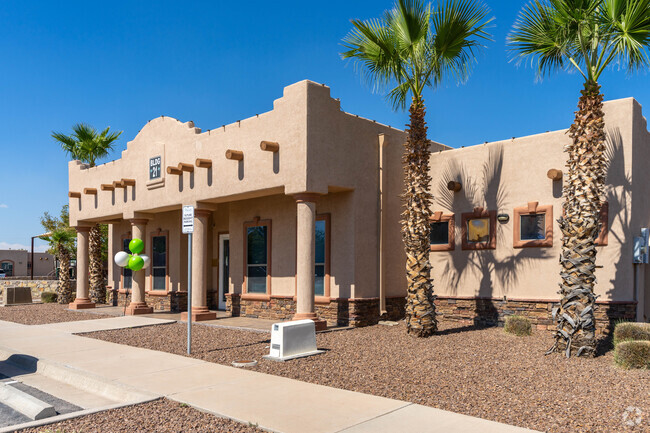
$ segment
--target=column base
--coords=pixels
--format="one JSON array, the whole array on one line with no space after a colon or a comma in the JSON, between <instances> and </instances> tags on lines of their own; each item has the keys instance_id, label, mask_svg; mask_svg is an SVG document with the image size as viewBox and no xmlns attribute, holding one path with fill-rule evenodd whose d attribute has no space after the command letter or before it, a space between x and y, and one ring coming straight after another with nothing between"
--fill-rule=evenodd
<instances>
[{"instance_id":1,"label":"column base","mask_svg":"<svg viewBox=\"0 0 650 433\"><path fill-rule=\"evenodd\" d=\"M95 303L94 303L88 298L77 298L71 303L70 303L68 308L73 310L88 309L95 308Z\"/></svg>"},{"instance_id":2,"label":"column base","mask_svg":"<svg viewBox=\"0 0 650 433\"><path fill-rule=\"evenodd\" d=\"M130 315L134 315L153 314L153 308L148 306L146 303L136 303L132 302L126 307L125 314Z\"/></svg>"},{"instance_id":3,"label":"column base","mask_svg":"<svg viewBox=\"0 0 650 433\"><path fill-rule=\"evenodd\" d=\"M327 323L325 320L319 319L316 313L297 313L293 316L292 321L309 319L315 322L315 331L322 331L327 329Z\"/></svg>"},{"instance_id":4,"label":"column base","mask_svg":"<svg viewBox=\"0 0 650 433\"><path fill-rule=\"evenodd\" d=\"M216 312L212 312L208 310L208 307L192 307L192 321L194 322L212 320L216 320ZM188 312L181 312L181 321L187 321L188 317Z\"/></svg>"}]
</instances>

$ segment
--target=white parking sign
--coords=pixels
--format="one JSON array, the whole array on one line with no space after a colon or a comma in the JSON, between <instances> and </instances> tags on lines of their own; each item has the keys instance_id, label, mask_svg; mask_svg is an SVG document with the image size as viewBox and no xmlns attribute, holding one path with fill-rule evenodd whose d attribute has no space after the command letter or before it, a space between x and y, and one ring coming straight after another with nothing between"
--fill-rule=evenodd
<instances>
[{"instance_id":1,"label":"white parking sign","mask_svg":"<svg viewBox=\"0 0 650 433\"><path fill-rule=\"evenodd\" d=\"M193 233L194 229L194 206L183 206L182 213L182 234L188 234Z\"/></svg>"}]
</instances>

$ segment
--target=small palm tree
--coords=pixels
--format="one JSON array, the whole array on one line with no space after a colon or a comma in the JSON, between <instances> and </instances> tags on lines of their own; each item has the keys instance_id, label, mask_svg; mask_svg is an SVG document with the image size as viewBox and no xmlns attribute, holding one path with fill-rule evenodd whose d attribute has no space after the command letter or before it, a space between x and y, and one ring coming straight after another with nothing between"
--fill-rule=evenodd
<instances>
[{"instance_id":1,"label":"small palm tree","mask_svg":"<svg viewBox=\"0 0 650 433\"><path fill-rule=\"evenodd\" d=\"M59 277L57 289L57 302L60 304L67 304L73 301L72 294L72 290L70 278L70 252L69 247L74 241L74 234L68 229L60 228L52 231L49 236L42 237L50 244L51 249L56 251L56 255L59 262Z\"/></svg>"},{"instance_id":2,"label":"small palm tree","mask_svg":"<svg viewBox=\"0 0 650 433\"><path fill-rule=\"evenodd\" d=\"M538 76L561 70L577 70L585 81L574 120L568 132L573 141L566 146L568 175L564 190L563 216L559 220L563 236L561 258L560 306L552 312L557 324L554 346L547 352L564 351L568 358L574 352L577 356L594 354L595 348L595 322L594 311L596 298L594 294L596 253L595 243L599 232L599 218L606 175L604 114L602 110L603 97L598 80L608 65L616 64L630 71L649 66L648 48L650 44L650 0L534 0L523 8L508 39L509 46L513 53L521 59L528 59L537 64Z\"/></svg>"},{"instance_id":3,"label":"small palm tree","mask_svg":"<svg viewBox=\"0 0 650 433\"><path fill-rule=\"evenodd\" d=\"M110 132L110 126L100 132L86 124L81 123L73 126L73 133L69 135L53 131L52 136L71 157L86 163L91 167L96 166L96 161L109 155L113 149L113 145L123 131ZM106 298L102 265L102 239L101 228L95 224L91 229L89 235L89 274L90 298L97 303L106 303Z\"/></svg>"},{"instance_id":4,"label":"small palm tree","mask_svg":"<svg viewBox=\"0 0 650 433\"><path fill-rule=\"evenodd\" d=\"M434 89L440 84L449 80L463 82L468 78L477 48L481 48L480 41L491 37L486 31L488 8L473 0L450 0L439 3L435 8L418 0L398 0L392 10L386 12L383 18L365 21L351 20L354 28L342 41L347 50L341 54L343 59L355 59L377 91L390 85L392 89L387 96L395 108L405 108L410 95L410 122L407 129L404 157L405 190L402 196L404 207L402 225L402 233L407 259L406 271L407 283L406 321L408 333L417 336L430 336L437 328L429 252L429 222L431 200L429 166L430 142L427 138L423 93L426 88Z\"/></svg>"}]
</instances>

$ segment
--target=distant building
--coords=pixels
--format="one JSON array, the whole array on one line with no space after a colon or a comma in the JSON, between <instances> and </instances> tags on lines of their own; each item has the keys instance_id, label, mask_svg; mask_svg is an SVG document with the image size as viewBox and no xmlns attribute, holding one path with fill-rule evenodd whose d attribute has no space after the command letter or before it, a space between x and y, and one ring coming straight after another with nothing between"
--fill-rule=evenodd
<instances>
[{"instance_id":1,"label":"distant building","mask_svg":"<svg viewBox=\"0 0 650 433\"><path fill-rule=\"evenodd\" d=\"M31 253L26 250L0 250L0 268L6 275L6 277L26 277L31 276ZM34 277L50 276L54 275L55 267L55 257L48 253L34 252Z\"/></svg>"}]
</instances>

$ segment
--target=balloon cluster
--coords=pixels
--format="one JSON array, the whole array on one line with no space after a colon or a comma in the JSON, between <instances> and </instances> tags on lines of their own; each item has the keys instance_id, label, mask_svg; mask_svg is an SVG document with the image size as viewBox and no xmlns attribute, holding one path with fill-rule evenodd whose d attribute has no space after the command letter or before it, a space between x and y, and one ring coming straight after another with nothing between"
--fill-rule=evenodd
<instances>
[{"instance_id":1,"label":"balloon cluster","mask_svg":"<svg viewBox=\"0 0 650 433\"><path fill-rule=\"evenodd\" d=\"M115 254L114 260L117 265L126 269L130 269L133 271L138 271L149 266L150 262L150 258L146 255L140 254L144 248L144 242L140 239L134 238L129 243L129 250L134 254L129 254L123 251L121 251Z\"/></svg>"}]
</instances>

